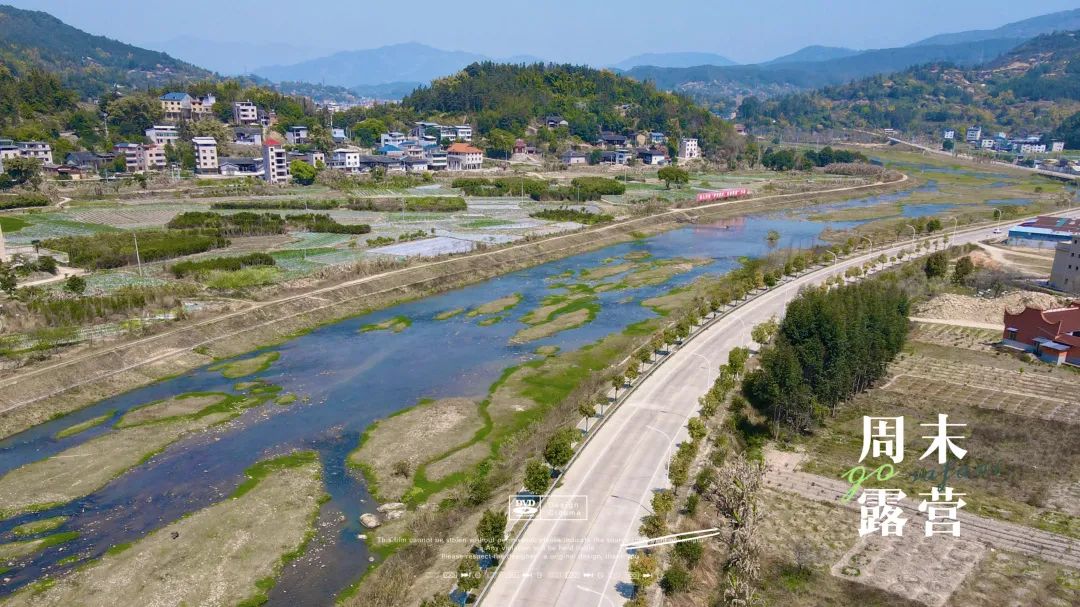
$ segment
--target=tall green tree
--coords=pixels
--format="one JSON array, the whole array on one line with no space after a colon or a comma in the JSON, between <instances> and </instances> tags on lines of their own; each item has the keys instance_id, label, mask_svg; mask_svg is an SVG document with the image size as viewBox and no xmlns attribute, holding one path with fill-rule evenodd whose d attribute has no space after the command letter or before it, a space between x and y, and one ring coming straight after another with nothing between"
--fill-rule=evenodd
<instances>
[{"instance_id":1,"label":"tall green tree","mask_svg":"<svg viewBox=\"0 0 1080 607\"><path fill-rule=\"evenodd\" d=\"M505 538L508 518L506 511L499 511L485 510L477 527L477 534L481 548L488 554L498 556L506 550Z\"/></svg>"}]
</instances>

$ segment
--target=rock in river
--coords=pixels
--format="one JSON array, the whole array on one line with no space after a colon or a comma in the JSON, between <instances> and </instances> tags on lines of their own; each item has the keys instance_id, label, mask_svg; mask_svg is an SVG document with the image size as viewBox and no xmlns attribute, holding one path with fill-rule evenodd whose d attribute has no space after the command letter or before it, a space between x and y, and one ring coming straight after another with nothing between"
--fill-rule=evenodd
<instances>
[{"instance_id":1,"label":"rock in river","mask_svg":"<svg viewBox=\"0 0 1080 607\"><path fill-rule=\"evenodd\" d=\"M360 516L360 521L363 526L370 529L373 529L379 526L381 523L379 519L375 514L371 513L365 513Z\"/></svg>"}]
</instances>

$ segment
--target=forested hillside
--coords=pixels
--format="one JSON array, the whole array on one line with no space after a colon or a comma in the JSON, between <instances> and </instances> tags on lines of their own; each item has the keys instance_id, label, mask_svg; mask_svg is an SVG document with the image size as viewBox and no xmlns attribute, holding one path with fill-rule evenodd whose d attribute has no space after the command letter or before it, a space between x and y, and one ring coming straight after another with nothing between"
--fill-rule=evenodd
<instances>
[{"instance_id":1,"label":"forested hillside","mask_svg":"<svg viewBox=\"0 0 1080 607\"><path fill-rule=\"evenodd\" d=\"M19 74L27 73L34 68L41 68L58 75L63 83L79 92L83 96L95 96L118 85L140 89L148 84L201 79L211 76L211 72L178 60L164 53L149 50L126 44L101 36L92 35L68 25L44 12L22 10L0 4L0 61L12 72Z\"/></svg>"},{"instance_id":2,"label":"forested hillside","mask_svg":"<svg viewBox=\"0 0 1080 607\"><path fill-rule=\"evenodd\" d=\"M750 96L739 107L738 118L753 126L792 125L803 129L844 127L865 128L892 128L913 133L935 133L944 128L958 128L971 124L980 124L986 129L1012 132L1051 132L1080 106L1080 37L1076 31L1038 36L989 63L967 69L948 64L928 64L885 76L874 76L843 85L825 88L817 92L795 94L764 101Z\"/></svg>"},{"instance_id":3,"label":"forested hillside","mask_svg":"<svg viewBox=\"0 0 1080 607\"><path fill-rule=\"evenodd\" d=\"M721 158L738 148L737 137L732 126L684 97L659 91L652 84L643 83L606 71L581 66L542 64L524 66L485 62L472 64L457 74L433 81L431 86L419 88L403 100L403 105L417 114L446 113L467 114L482 134L521 136L530 125L534 126L547 115L558 114L569 123L569 134L591 142L597 138L601 130L619 132L656 130L665 132L670 137L697 136L706 155Z\"/></svg>"}]
</instances>

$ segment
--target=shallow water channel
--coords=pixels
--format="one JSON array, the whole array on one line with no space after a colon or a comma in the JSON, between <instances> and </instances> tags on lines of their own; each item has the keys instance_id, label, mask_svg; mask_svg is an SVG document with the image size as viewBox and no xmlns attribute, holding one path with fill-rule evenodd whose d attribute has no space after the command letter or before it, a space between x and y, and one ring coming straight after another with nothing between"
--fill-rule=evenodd
<instances>
[{"instance_id":1,"label":"shallow water channel","mask_svg":"<svg viewBox=\"0 0 1080 607\"><path fill-rule=\"evenodd\" d=\"M37 553L29 563L2 574L11 581L0 585L1 596L47 575L54 576L70 567L73 553L82 559L99 557L109 546L134 541L156 528L227 497L239 484L244 470L259 460L296 449L313 449L320 454L329 501L322 508L319 533L304 556L288 565L271 595L270 605L325 605L369 565L358 516L375 508L358 473L346 469L345 460L371 422L428 398L483 396L505 368L533 358L538 346L553 345L565 350L574 350L655 314L639 302L706 274L721 274L736 266L740 257L767 253L766 235L771 229L781 233L780 247L812 246L824 228L845 229L857 222L823 223L772 215L690 226L501 276L481 283L325 326L273 348L281 357L265 371L233 381L206 367L109 399L0 442L0 474L115 430L107 423L68 438L54 439L57 431L116 410L116 416L140 404L193 391L235 392L234 383L260 378L302 398L288 407L267 404L250 410L224 426L184 439L87 497L47 511L22 515L0 522L0 542L11 541L13 526L62 514L71 518L59 531L78 531L78 539ZM641 250L657 258L707 258L713 261L658 285L599 293L601 308L594 322L524 345L509 344L509 338L524 326L518 319L554 292L551 278L566 271L599 266L606 260ZM516 292L524 298L503 321L486 327L463 314L440 322L436 315L457 308L469 309ZM404 315L413 323L398 334L391 331L359 332L360 327ZM880 196L844 202L844 206L880 202ZM828 208L828 204L802 211L809 214Z\"/></svg>"}]
</instances>

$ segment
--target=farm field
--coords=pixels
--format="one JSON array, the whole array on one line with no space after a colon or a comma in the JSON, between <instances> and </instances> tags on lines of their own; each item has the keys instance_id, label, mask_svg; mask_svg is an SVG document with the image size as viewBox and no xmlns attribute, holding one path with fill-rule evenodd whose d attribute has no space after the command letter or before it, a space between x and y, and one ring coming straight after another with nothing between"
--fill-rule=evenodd
<instances>
[{"instance_id":1,"label":"farm field","mask_svg":"<svg viewBox=\"0 0 1080 607\"><path fill-rule=\"evenodd\" d=\"M804 441L809 458L802 469L834 479L859 462L863 416L904 416L908 424L935 422L938 414L948 414L950 422L967 424L963 432L967 457L951 471L948 484L968 493L969 512L1080 539L1080 509L1062 496L1075 494L1080 485L1080 377L1078 373L1037 362L1026 363L1008 354L924 342L916 338L889 368L889 376L879 386L842 405L826 425ZM896 466L897 475L887 482L870 481L865 486L899 487L911 496L926 491L927 482L949 472L917 458L924 446L918 432L913 430L905 436L905 452L910 455Z\"/></svg>"}]
</instances>

